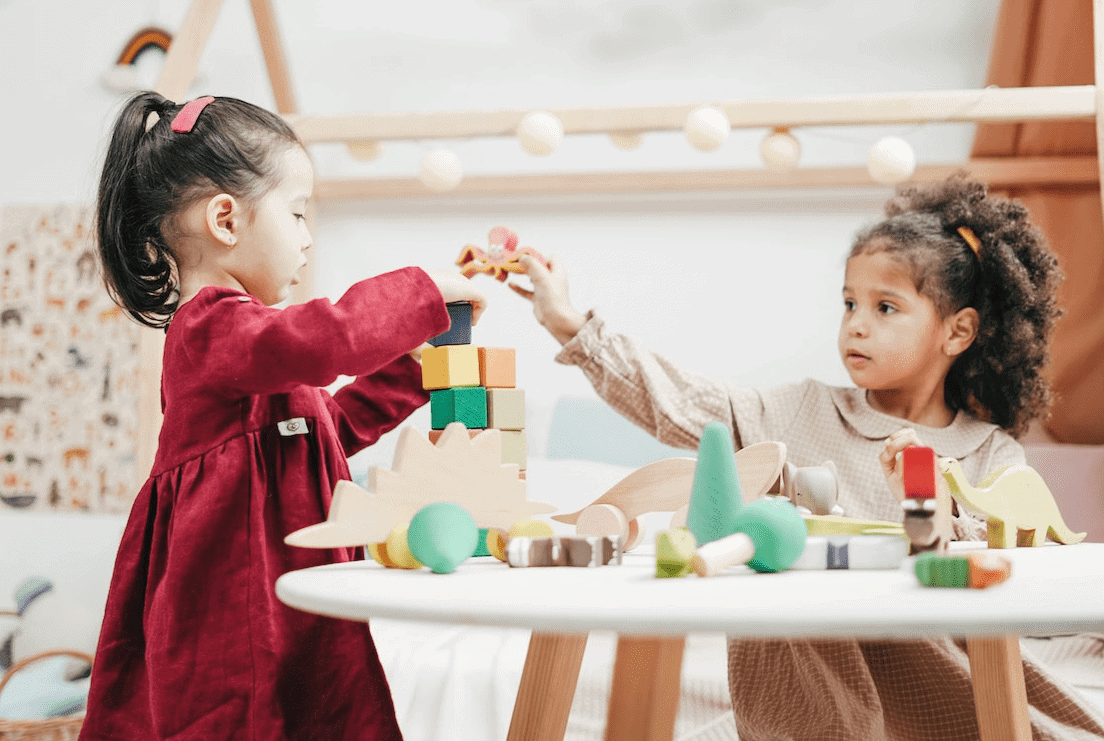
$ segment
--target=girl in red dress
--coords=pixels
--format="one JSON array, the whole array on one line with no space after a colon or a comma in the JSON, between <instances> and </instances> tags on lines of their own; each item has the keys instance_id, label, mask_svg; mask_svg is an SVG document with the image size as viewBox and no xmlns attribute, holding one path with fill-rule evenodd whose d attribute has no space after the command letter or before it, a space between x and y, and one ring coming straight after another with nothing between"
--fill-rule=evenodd
<instances>
[{"instance_id":1,"label":"girl in red dress","mask_svg":"<svg viewBox=\"0 0 1104 741\"><path fill-rule=\"evenodd\" d=\"M180 106L155 93L140 93L128 102L115 125L99 187L97 228L106 283L113 296L137 321L166 331L161 389L164 419L151 475L136 498L118 553L94 667L82 740L166 740L401 739L387 683L367 625L310 615L284 606L274 595L274 581L286 571L356 558L353 549L318 550L287 547L285 535L325 519L334 484L350 477L346 458L379 438L427 401L417 356L423 342L449 328L446 301L471 301L476 320L486 306L483 294L460 275L407 268L359 282L334 303L324 298L281 309L271 307L287 298L312 240L302 217L313 188L313 168L301 143L282 118L233 98L202 98ZM357 378L331 396L322 389L341 375Z\"/></svg>"}]
</instances>

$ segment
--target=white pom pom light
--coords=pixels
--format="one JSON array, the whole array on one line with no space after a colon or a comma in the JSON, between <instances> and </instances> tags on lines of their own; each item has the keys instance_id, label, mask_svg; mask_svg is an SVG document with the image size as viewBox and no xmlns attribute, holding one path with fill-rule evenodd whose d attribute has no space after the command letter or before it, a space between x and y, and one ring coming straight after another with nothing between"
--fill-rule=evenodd
<instances>
[{"instance_id":1,"label":"white pom pom light","mask_svg":"<svg viewBox=\"0 0 1104 741\"><path fill-rule=\"evenodd\" d=\"M730 121L725 113L719 109L712 107L701 107L689 112L684 127L684 134L691 145L700 150L705 151L715 150L721 146L727 138L731 127Z\"/></svg>"},{"instance_id":2,"label":"white pom pom light","mask_svg":"<svg viewBox=\"0 0 1104 741\"><path fill-rule=\"evenodd\" d=\"M516 135L521 146L529 153L538 156L546 156L555 150L563 139L564 132L563 125L557 117L545 112L531 112L524 117L518 127Z\"/></svg>"},{"instance_id":3,"label":"white pom pom light","mask_svg":"<svg viewBox=\"0 0 1104 741\"><path fill-rule=\"evenodd\" d=\"M759 149L762 160L768 169L779 172L789 172L796 168L801 154L801 147L799 141L786 129L776 129L764 138Z\"/></svg>"},{"instance_id":4,"label":"white pom pom light","mask_svg":"<svg viewBox=\"0 0 1104 741\"><path fill-rule=\"evenodd\" d=\"M461 163L458 157L452 151L441 149L436 149L425 154L421 161L420 178L424 185L431 190L441 192L451 190L459 184L463 176Z\"/></svg>"},{"instance_id":5,"label":"white pom pom light","mask_svg":"<svg viewBox=\"0 0 1104 741\"><path fill-rule=\"evenodd\" d=\"M885 137L874 144L870 152L867 168L872 179L883 184L895 184L907 180L914 172L916 165L916 157L912 148L905 140L895 137Z\"/></svg>"}]
</instances>

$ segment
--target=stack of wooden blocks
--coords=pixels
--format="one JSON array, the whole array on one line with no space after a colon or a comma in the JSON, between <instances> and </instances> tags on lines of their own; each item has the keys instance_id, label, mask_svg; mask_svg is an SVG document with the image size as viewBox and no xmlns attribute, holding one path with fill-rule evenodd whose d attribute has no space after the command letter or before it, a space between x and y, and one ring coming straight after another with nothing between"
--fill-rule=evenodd
<instances>
[{"instance_id":1,"label":"stack of wooden blocks","mask_svg":"<svg viewBox=\"0 0 1104 741\"><path fill-rule=\"evenodd\" d=\"M447 424L461 421L473 437L488 427L501 430L503 464L516 463L524 479L527 462L527 445L525 429L525 403L523 390L516 388L516 354L513 348L477 347L471 344L472 305L461 302L447 305L452 323L449 331L430 340L431 347L422 352L423 387L430 391L431 421L430 441L435 445Z\"/></svg>"}]
</instances>

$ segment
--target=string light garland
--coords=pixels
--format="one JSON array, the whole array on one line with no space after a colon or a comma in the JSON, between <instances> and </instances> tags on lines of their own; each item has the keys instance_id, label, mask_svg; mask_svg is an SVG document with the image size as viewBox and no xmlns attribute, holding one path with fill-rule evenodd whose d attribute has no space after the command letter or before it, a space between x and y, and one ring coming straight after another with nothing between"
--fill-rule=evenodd
<instances>
[{"instance_id":1,"label":"string light garland","mask_svg":"<svg viewBox=\"0 0 1104 741\"><path fill-rule=\"evenodd\" d=\"M457 187L463 178L463 171L461 162L458 156L450 150L442 149L435 149L425 154L421 161L419 178L426 187L435 192L443 192L451 190Z\"/></svg>"},{"instance_id":2,"label":"string light garland","mask_svg":"<svg viewBox=\"0 0 1104 741\"><path fill-rule=\"evenodd\" d=\"M563 125L557 117L545 112L531 112L524 117L518 127L516 134L518 140L524 150L536 156L545 156L552 153L560 144L564 135Z\"/></svg>"},{"instance_id":3,"label":"string light garland","mask_svg":"<svg viewBox=\"0 0 1104 741\"><path fill-rule=\"evenodd\" d=\"M688 114L684 126L684 135L690 144L701 151L712 151L718 149L728 137L731 129L731 123L727 115L721 110L715 107L703 106L693 110Z\"/></svg>"},{"instance_id":4,"label":"string light garland","mask_svg":"<svg viewBox=\"0 0 1104 741\"><path fill-rule=\"evenodd\" d=\"M779 172L789 172L797 167L801 153L801 144L787 128L781 127L774 129L761 142L759 150L761 158L768 169Z\"/></svg>"}]
</instances>

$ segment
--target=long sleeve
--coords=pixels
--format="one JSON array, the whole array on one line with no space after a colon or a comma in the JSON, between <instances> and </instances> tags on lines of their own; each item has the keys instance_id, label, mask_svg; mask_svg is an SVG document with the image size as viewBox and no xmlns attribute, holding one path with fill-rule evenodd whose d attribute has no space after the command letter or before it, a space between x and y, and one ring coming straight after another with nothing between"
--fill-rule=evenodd
<instances>
[{"instance_id":1,"label":"long sleeve","mask_svg":"<svg viewBox=\"0 0 1104 741\"><path fill-rule=\"evenodd\" d=\"M699 374L679 368L665 359L642 348L631 338L606 331L603 320L590 311L586 325L567 343L556 357L557 362L580 367L600 397L621 414L660 441L671 446L688 449L696 448L705 425L712 421L720 421L733 430L735 423L728 390L725 385Z\"/></svg>"},{"instance_id":2,"label":"long sleeve","mask_svg":"<svg viewBox=\"0 0 1104 741\"><path fill-rule=\"evenodd\" d=\"M228 289L206 289L179 310L168 332L187 332L180 356L171 361L184 364L181 370L201 376L208 387L228 397L281 393L301 385L325 387L342 375L370 375L449 327L448 315L437 287L421 268L406 268L355 283L335 304L323 298L281 309L266 307L245 294ZM194 302L204 302L203 311L195 311Z\"/></svg>"},{"instance_id":3,"label":"long sleeve","mask_svg":"<svg viewBox=\"0 0 1104 741\"><path fill-rule=\"evenodd\" d=\"M359 377L336 392L327 402L340 442L347 457L378 441L380 436L395 428L413 412L428 401L430 395L422 387L422 377L420 364L408 355L404 355L372 374Z\"/></svg>"}]
</instances>

